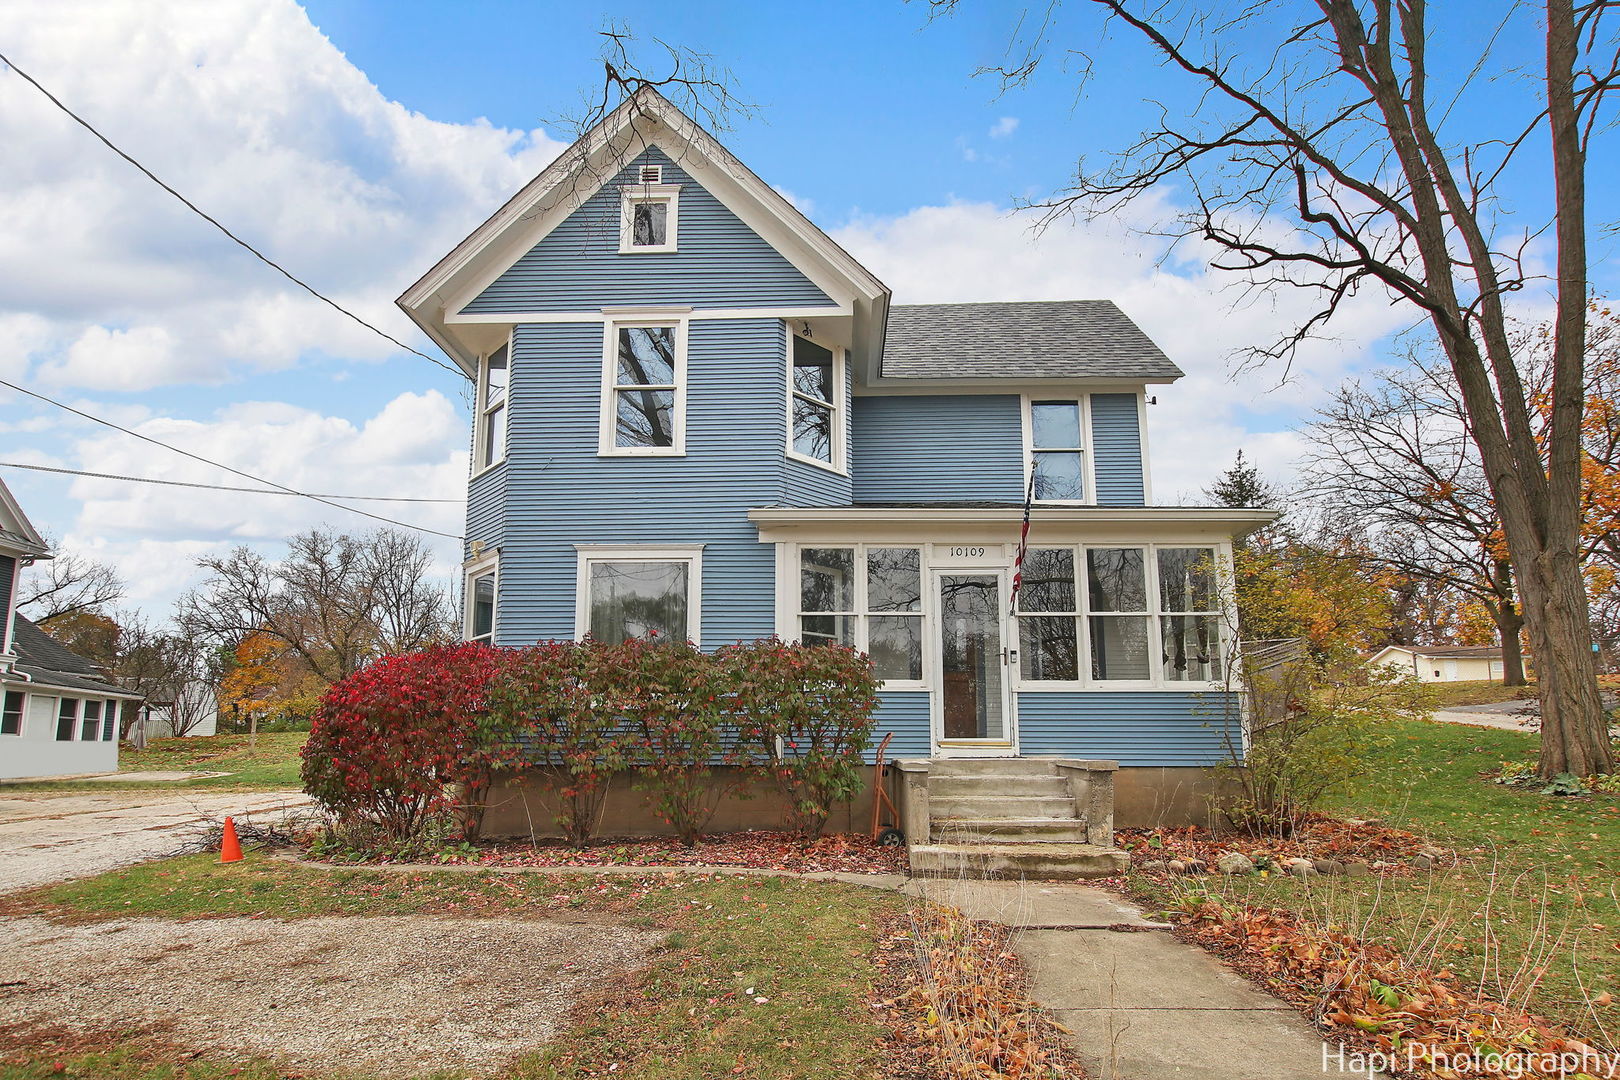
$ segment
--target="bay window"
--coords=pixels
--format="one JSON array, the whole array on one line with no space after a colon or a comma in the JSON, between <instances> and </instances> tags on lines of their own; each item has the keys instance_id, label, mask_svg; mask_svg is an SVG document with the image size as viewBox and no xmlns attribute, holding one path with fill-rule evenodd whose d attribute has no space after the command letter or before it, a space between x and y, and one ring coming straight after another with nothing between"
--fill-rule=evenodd
<instances>
[{"instance_id":1,"label":"bay window","mask_svg":"<svg viewBox=\"0 0 1620 1080\"><path fill-rule=\"evenodd\" d=\"M601 449L604 454L645 455L678 455L684 452L684 333L679 321L640 324L609 323Z\"/></svg>"},{"instance_id":2,"label":"bay window","mask_svg":"<svg viewBox=\"0 0 1620 1080\"><path fill-rule=\"evenodd\" d=\"M491 555L480 559L468 566L465 571L465 587L464 636L465 640L493 644L497 613L498 555Z\"/></svg>"},{"instance_id":3,"label":"bay window","mask_svg":"<svg viewBox=\"0 0 1620 1080\"><path fill-rule=\"evenodd\" d=\"M507 394L509 379L509 345L503 344L484 359L481 365L478 392L479 407L475 435L475 473L503 461L506 454L507 424Z\"/></svg>"},{"instance_id":4,"label":"bay window","mask_svg":"<svg viewBox=\"0 0 1620 1080\"><path fill-rule=\"evenodd\" d=\"M835 350L796 334L791 336L791 353L789 361L789 416L788 449L789 456L837 470L842 470L842 441L844 398L844 377L839 355Z\"/></svg>"},{"instance_id":5,"label":"bay window","mask_svg":"<svg viewBox=\"0 0 1620 1080\"><path fill-rule=\"evenodd\" d=\"M701 556L698 548L642 549L602 547L580 549L579 602L576 617L576 636L588 636L608 644L617 644L633 637L699 642Z\"/></svg>"}]
</instances>

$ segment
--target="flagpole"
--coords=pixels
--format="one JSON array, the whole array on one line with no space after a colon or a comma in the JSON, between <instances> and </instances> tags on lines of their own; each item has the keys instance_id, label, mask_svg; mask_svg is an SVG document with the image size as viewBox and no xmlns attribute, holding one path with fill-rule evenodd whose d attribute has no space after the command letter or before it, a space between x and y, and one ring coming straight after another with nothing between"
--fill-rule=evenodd
<instances>
[{"instance_id":1,"label":"flagpole","mask_svg":"<svg viewBox=\"0 0 1620 1080\"><path fill-rule=\"evenodd\" d=\"M1020 537L1015 562L1011 593L1010 616L1017 617L1019 595L1022 586L1023 566L1027 553L1035 483L1035 469L1036 463L1032 457L1030 462L1029 477L1024 504Z\"/></svg>"}]
</instances>

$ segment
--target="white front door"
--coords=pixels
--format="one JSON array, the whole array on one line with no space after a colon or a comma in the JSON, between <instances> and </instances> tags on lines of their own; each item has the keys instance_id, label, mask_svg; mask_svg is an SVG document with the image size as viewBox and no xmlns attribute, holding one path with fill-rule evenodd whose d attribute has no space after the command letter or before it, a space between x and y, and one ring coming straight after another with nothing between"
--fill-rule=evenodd
<instances>
[{"instance_id":1,"label":"white front door","mask_svg":"<svg viewBox=\"0 0 1620 1080\"><path fill-rule=\"evenodd\" d=\"M934 689L932 705L935 746L940 756L1008 756L1016 753L1016 726L1011 703L1010 685L1016 660L1016 642L1011 640L1007 572L964 569L934 571L930 578L937 617L930 647Z\"/></svg>"}]
</instances>

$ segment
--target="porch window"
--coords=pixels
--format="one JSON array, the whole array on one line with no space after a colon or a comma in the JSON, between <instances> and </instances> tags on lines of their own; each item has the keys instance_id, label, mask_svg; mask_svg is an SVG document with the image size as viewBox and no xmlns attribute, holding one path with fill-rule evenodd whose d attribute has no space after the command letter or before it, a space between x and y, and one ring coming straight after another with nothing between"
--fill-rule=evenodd
<instances>
[{"instance_id":1,"label":"porch window","mask_svg":"<svg viewBox=\"0 0 1620 1080\"><path fill-rule=\"evenodd\" d=\"M682 408L683 350L679 323L652 325L612 325L609 342L608 381L602 452L612 454L679 454L683 452Z\"/></svg>"},{"instance_id":2,"label":"porch window","mask_svg":"<svg viewBox=\"0 0 1620 1080\"><path fill-rule=\"evenodd\" d=\"M836 468L841 468L843 377L837 354L830 349L799 335L793 335L790 371L790 412L789 451L791 456Z\"/></svg>"},{"instance_id":3,"label":"porch window","mask_svg":"<svg viewBox=\"0 0 1620 1080\"><path fill-rule=\"evenodd\" d=\"M1032 681L1077 681L1080 677L1078 622L1079 614L1075 572L1075 552L1069 548L1029 549L1022 568L1022 582L1018 598L1021 669L1022 678Z\"/></svg>"},{"instance_id":4,"label":"porch window","mask_svg":"<svg viewBox=\"0 0 1620 1080\"><path fill-rule=\"evenodd\" d=\"M4 696L3 709L0 713L0 735L20 735L26 698L24 692L12 691L5 691Z\"/></svg>"},{"instance_id":5,"label":"porch window","mask_svg":"<svg viewBox=\"0 0 1620 1080\"><path fill-rule=\"evenodd\" d=\"M1160 598L1163 676L1166 681L1218 681L1223 678L1222 634L1220 606L1214 548L1160 548L1156 551Z\"/></svg>"},{"instance_id":6,"label":"porch window","mask_svg":"<svg viewBox=\"0 0 1620 1080\"><path fill-rule=\"evenodd\" d=\"M82 726L80 737L81 741L99 741L101 733L101 721L104 702L100 700L86 700L83 704Z\"/></svg>"},{"instance_id":7,"label":"porch window","mask_svg":"<svg viewBox=\"0 0 1620 1080\"><path fill-rule=\"evenodd\" d=\"M656 183L642 183L622 188L620 254L645 253L673 253L677 251L679 185Z\"/></svg>"},{"instance_id":8,"label":"porch window","mask_svg":"<svg viewBox=\"0 0 1620 1080\"><path fill-rule=\"evenodd\" d=\"M851 548L805 548L801 550L800 595L800 617L801 639L805 644L839 644L853 647L855 643L854 631L857 618L855 604L855 550Z\"/></svg>"},{"instance_id":9,"label":"porch window","mask_svg":"<svg viewBox=\"0 0 1620 1080\"><path fill-rule=\"evenodd\" d=\"M56 741L73 741L78 720L79 699L63 697L59 700L56 731L55 736Z\"/></svg>"},{"instance_id":10,"label":"porch window","mask_svg":"<svg viewBox=\"0 0 1620 1080\"><path fill-rule=\"evenodd\" d=\"M884 681L919 682L923 679L923 618L921 552L917 547L872 547L807 547L799 549L800 579L799 639L807 644L841 644L868 652L878 677Z\"/></svg>"},{"instance_id":11,"label":"porch window","mask_svg":"<svg viewBox=\"0 0 1620 1080\"><path fill-rule=\"evenodd\" d=\"M1091 678L1101 681L1144 681L1152 678L1149 644L1149 598L1146 582L1146 566L1143 548L1091 548L1086 550L1088 631L1090 636Z\"/></svg>"},{"instance_id":12,"label":"porch window","mask_svg":"<svg viewBox=\"0 0 1620 1080\"><path fill-rule=\"evenodd\" d=\"M503 460L506 453L507 421L507 393L509 378L509 346L503 345L485 358L482 366L478 394L480 406L476 434L475 471L480 471Z\"/></svg>"},{"instance_id":13,"label":"porch window","mask_svg":"<svg viewBox=\"0 0 1620 1080\"><path fill-rule=\"evenodd\" d=\"M698 615L701 570L699 548L649 550L581 552L581 598L577 632L608 644L617 644L633 637L697 642L699 638Z\"/></svg>"},{"instance_id":14,"label":"porch window","mask_svg":"<svg viewBox=\"0 0 1620 1080\"><path fill-rule=\"evenodd\" d=\"M1034 500L1050 502L1079 502L1085 498L1081 404L1077 399L1031 401L1029 407L1030 457Z\"/></svg>"}]
</instances>

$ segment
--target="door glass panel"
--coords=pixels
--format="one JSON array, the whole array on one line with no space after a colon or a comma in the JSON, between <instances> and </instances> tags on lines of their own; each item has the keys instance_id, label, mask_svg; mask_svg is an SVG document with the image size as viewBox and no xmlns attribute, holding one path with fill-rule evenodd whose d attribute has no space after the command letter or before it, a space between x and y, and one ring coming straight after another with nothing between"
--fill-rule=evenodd
<instances>
[{"instance_id":1,"label":"door glass panel","mask_svg":"<svg viewBox=\"0 0 1620 1080\"><path fill-rule=\"evenodd\" d=\"M1006 741L1001 592L999 575L945 574L939 576L942 673L943 733L945 740L980 739Z\"/></svg>"}]
</instances>

